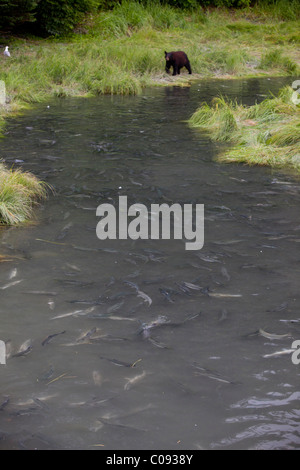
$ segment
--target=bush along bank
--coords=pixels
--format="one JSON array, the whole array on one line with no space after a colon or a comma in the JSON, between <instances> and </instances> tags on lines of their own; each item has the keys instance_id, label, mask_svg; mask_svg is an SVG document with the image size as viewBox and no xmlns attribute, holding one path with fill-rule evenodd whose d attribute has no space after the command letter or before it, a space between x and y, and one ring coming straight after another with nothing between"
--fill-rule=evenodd
<instances>
[{"instance_id":1,"label":"bush along bank","mask_svg":"<svg viewBox=\"0 0 300 470\"><path fill-rule=\"evenodd\" d=\"M6 168L4 164L0 162L0 225L15 225L30 220L33 215L33 210L37 203L47 197L48 186L32 174L28 172L24 172L19 169L14 170Z\"/></svg>"},{"instance_id":2,"label":"bush along bank","mask_svg":"<svg viewBox=\"0 0 300 470\"><path fill-rule=\"evenodd\" d=\"M246 163L250 165L266 165L279 168L291 168L300 173L300 105L294 90L290 87L283 87L277 97L273 96L253 106L248 107L232 101L228 101L223 97L214 98L211 106L205 103L192 115L188 122L190 126L209 133L212 140L220 142L230 142L233 146L221 153L218 157L219 161L226 162Z\"/></svg>"}]
</instances>

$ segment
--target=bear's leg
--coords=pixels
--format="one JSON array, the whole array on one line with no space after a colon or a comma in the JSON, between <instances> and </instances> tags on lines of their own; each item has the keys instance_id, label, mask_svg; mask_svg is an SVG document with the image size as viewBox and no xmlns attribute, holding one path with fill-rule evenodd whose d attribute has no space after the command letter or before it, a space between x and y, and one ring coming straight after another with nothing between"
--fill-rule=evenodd
<instances>
[{"instance_id":1,"label":"bear's leg","mask_svg":"<svg viewBox=\"0 0 300 470\"><path fill-rule=\"evenodd\" d=\"M175 63L173 66L173 74L171 75L175 76L177 73L177 66Z\"/></svg>"},{"instance_id":2,"label":"bear's leg","mask_svg":"<svg viewBox=\"0 0 300 470\"><path fill-rule=\"evenodd\" d=\"M189 62L188 60L185 66L189 73L189 74L193 74L192 73L191 67Z\"/></svg>"}]
</instances>

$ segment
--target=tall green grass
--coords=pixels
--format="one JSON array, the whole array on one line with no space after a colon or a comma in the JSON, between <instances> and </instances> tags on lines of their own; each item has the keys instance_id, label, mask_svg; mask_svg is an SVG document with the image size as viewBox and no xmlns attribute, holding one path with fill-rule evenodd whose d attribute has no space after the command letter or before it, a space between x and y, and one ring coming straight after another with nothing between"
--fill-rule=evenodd
<instances>
[{"instance_id":1,"label":"tall green grass","mask_svg":"<svg viewBox=\"0 0 300 470\"><path fill-rule=\"evenodd\" d=\"M234 112L238 107L233 103L227 103L223 97L214 98L211 108L206 102L191 116L189 123L190 127L197 128L201 128L210 132L212 139L218 141L231 141L235 139L235 135L238 128Z\"/></svg>"},{"instance_id":2,"label":"tall green grass","mask_svg":"<svg viewBox=\"0 0 300 470\"><path fill-rule=\"evenodd\" d=\"M296 74L300 70L296 62L288 57L282 55L282 51L278 49L275 49L268 52L263 55L260 62L259 67L265 69L275 69L277 68L282 69L291 75Z\"/></svg>"},{"instance_id":3,"label":"tall green grass","mask_svg":"<svg viewBox=\"0 0 300 470\"><path fill-rule=\"evenodd\" d=\"M32 217L34 207L38 201L44 199L47 194L47 185L41 182L32 174L27 172L23 172L19 169L15 170L9 170L0 162L0 224L5 225L13 225L27 221Z\"/></svg>"},{"instance_id":4,"label":"tall green grass","mask_svg":"<svg viewBox=\"0 0 300 470\"><path fill-rule=\"evenodd\" d=\"M291 167L300 171L300 106L295 104L292 99L294 90L287 86L280 90L278 94L250 107L243 106L231 101L226 101L223 97L214 99L211 107L205 103L193 114L189 120L190 127L197 128L209 133L212 139L216 141L233 143L234 147L226 151L218 158L222 161L231 162L245 162L249 164L268 165L280 167Z\"/></svg>"},{"instance_id":5,"label":"tall green grass","mask_svg":"<svg viewBox=\"0 0 300 470\"><path fill-rule=\"evenodd\" d=\"M204 10L200 7L190 11L185 11L154 1L140 3L127 0L123 0L121 4L117 4L113 10L99 12L97 15L87 17L85 26L80 28L86 34L77 34L63 38L56 38L44 40L15 40L11 47L11 58L7 60L0 56L0 79L5 80L7 92L13 102L29 103L42 101L50 95L58 96L95 95L104 93L117 94L137 94L148 84L177 83L185 80L184 70L180 77L173 78L165 74L164 50L183 50L189 55L194 75L188 77L189 81L195 77L244 76L263 74L296 74L299 69L296 59L297 43L290 41L299 34L297 21L276 21L256 7L258 17L249 9L236 10L234 15L228 11L219 9ZM284 54L278 49L265 50L266 42L270 36L285 38Z\"/></svg>"},{"instance_id":6,"label":"tall green grass","mask_svg":"<svg viewBox=\"0 0 300 470\"><path fill-rule=\"evenodd\" d=\"M275 0L267 2L265 0L261 0L256 3L253 8L253 11L255 14L265 18L271 17L278 21L291 20L299 20L300 14L300 4L298 0Z\"/></svg>"}]
</instances>

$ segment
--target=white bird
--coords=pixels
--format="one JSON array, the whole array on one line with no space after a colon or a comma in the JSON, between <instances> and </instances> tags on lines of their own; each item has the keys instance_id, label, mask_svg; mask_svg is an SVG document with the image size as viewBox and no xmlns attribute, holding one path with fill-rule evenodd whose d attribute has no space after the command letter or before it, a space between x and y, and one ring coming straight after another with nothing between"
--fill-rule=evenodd
<instances>
[{"instance_id":1,"label":"white bird","mask_svg":"<svg viewBox=\"0 0 300 470\"><path fill-rule=\"evenodd\" d=\"M8 46L5 47L4 55L8 57L10 57L10 52L8 50Z\"/></svg>"}]
</instances>

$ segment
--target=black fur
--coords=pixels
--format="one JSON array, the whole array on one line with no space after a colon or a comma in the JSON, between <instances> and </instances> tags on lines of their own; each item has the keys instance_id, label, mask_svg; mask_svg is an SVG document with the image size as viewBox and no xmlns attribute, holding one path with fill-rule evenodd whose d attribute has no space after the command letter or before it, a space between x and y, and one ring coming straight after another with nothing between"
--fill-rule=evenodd
<instances>
[{"instance_id":1,"label":"black fur","mask_svg":"<svg viewBox=\"0 0 300 470\"><path fill-rule=\"evenodd\" d=\"M176 74L180 74L180 69L185 66L189 73L190 74L192 74L191 66L188 58L185 52L181 51L171 52L166 52L165 50L166 67L166 71L168 74L171 67L172 65L173 69L173 74L171 75L175 76Z\"/></svg>"}]
</instances>

